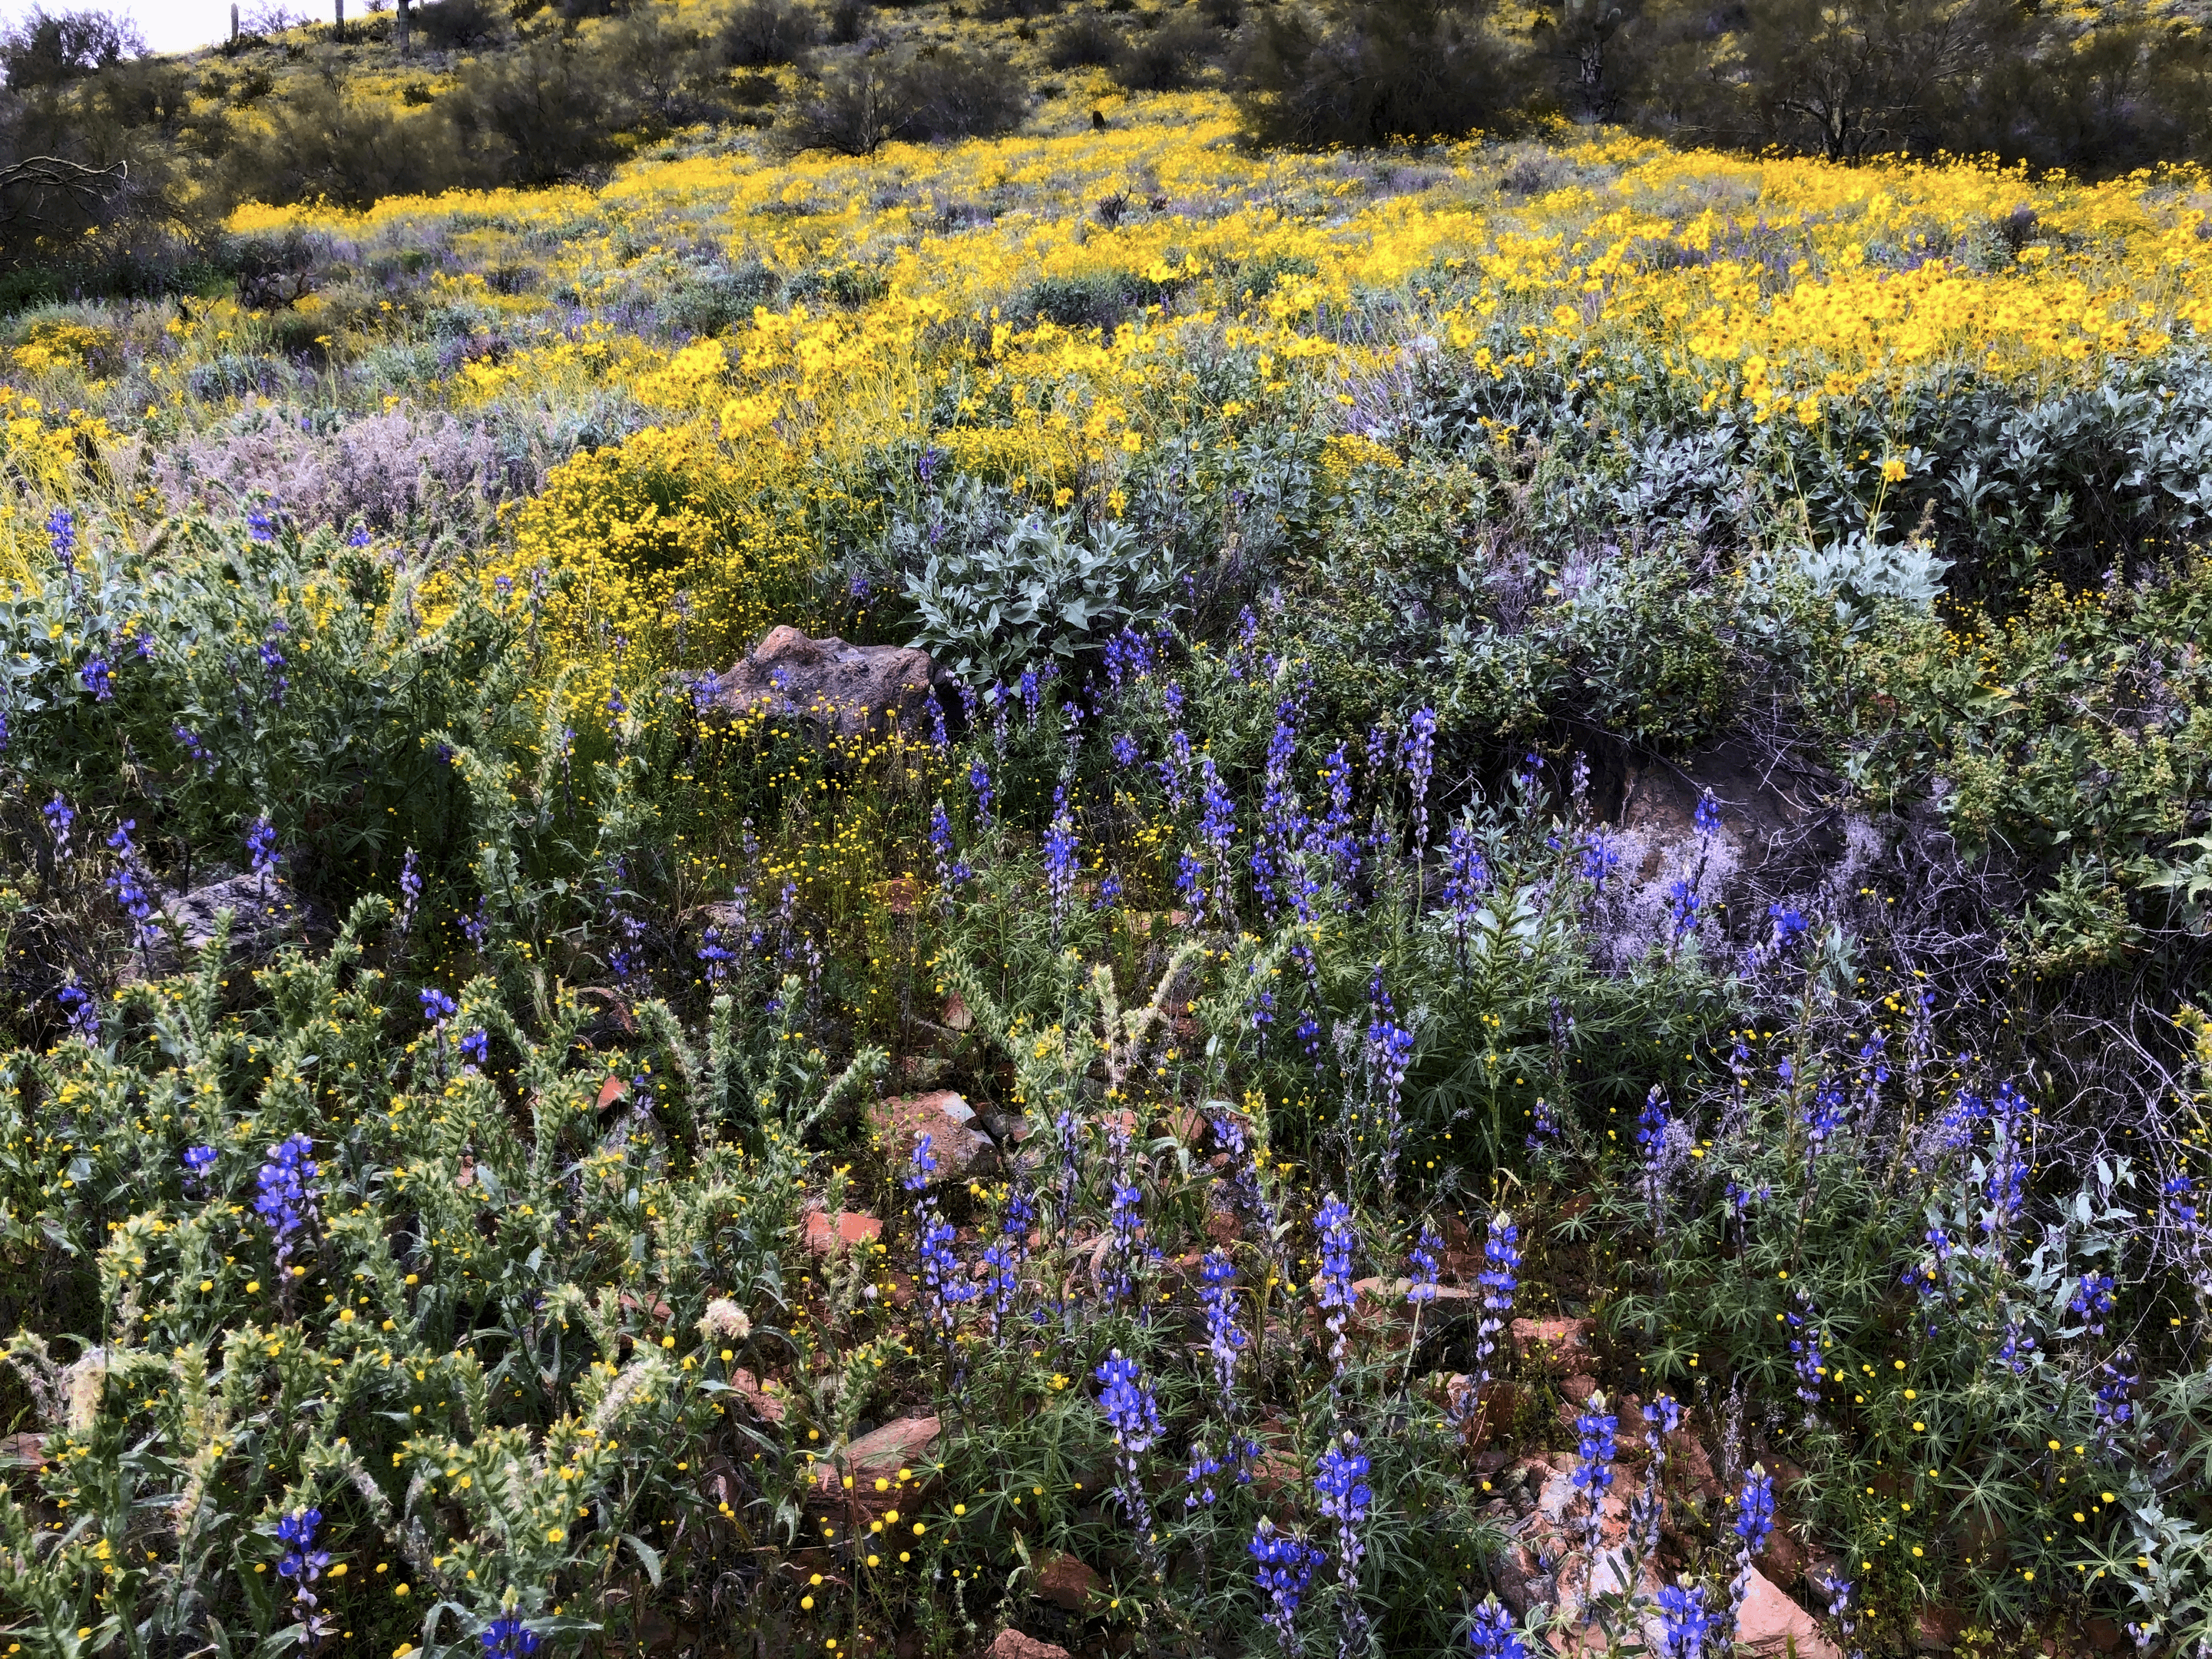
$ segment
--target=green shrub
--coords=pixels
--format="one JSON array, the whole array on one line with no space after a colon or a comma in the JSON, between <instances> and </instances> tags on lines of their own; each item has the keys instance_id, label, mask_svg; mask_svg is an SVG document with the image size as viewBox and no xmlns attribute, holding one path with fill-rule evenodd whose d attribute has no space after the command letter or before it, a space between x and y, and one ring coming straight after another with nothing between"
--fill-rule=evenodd
<instances>
[{"instance_id":1,"label":"green shrub","mask_svg":"<svg viewBox=\"0 0 2212 1659\"><path fill-rule=\"evenodd\" d=\"M906 597L916 613L911 642L929 651L971 687L1014 680L1024 666L1049 659L1065 665L1094 654L1122 629L1147 629L1165 618L1173 608L1176 569L1164 549L1144 549L1124 525L1109 523L1085 542L1073 522L1032 517L1016 526L1001 541L933 554L920 572L906 577Z\"/></svg>"}]
</instances>

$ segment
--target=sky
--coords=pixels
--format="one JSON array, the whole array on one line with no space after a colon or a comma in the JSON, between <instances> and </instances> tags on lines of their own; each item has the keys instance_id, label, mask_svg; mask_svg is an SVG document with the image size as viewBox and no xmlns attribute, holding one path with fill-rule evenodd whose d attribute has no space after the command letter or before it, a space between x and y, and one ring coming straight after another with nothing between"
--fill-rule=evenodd
<instances>
[{"instance_id":1,"label":"sky","mask_svg":"<svg viewBox=\"0 0 2212 1659\"><path fill-rule=\"evenodd\" d=\"M174 52L218 42L228 35L230 0L46 0L48 11L97 9L132 18L155 51ZM33 0L0 0L0 23L11 25L33 9ZM293 0L290 10L306 10L301 0ZM367 11L365 3L349 6L349 11ZM316 15L325 9L318 4Z\"/></svg>"}]
</instances>

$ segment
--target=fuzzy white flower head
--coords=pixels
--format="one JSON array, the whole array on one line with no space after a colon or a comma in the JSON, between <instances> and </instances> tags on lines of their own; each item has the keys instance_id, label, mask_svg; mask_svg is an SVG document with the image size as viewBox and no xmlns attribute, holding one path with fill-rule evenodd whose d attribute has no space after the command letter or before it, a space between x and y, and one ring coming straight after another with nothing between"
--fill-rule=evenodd
<instances>
[{"instance_id":1,"label":"fuzzy white flower head","mask_svg":"<svg viewBox=\"0 0 2212 1659\"><path fill-rule=\"evenodd\" d=\"M728 1298L716 1298L710 1301L703 1316L697 1324L703 1339L743 1340L750 1335L750 1325L748 1315L736 1302Z\"/></svg>"}]
</instances>

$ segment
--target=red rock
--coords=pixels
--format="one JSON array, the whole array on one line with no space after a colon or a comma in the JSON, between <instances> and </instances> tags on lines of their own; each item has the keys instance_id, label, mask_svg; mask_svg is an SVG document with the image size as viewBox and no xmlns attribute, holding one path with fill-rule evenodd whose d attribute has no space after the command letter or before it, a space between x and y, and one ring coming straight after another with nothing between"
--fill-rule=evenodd
<instances>
[{"instance_id":1,"label":"red rock","mask_svg":"<svg viewBox=\"0 0 2212 1659\"><path fill-rule=\"evenodd\" d=\"M1561 1385L1563 1395L1578 1407L1586 1405L1597 1390L1597 1384L1595 1378L1585 1373L1578 1373L1568 1376Z\"/></svg>"},{"instance_id":2,"label":"red rock","mask_svg":"<svg viewBox=\"0 0 2212 1659\"><path fill-rule=\"evenodd\" d=\"M1516 1319L1511 1322L1509 1333L1516 1358L1524 1363L1534 1362L1551 1373L1562 1376L1586 1369L1591 1358L1595 1322L1587 1318L1575 1319Z\"/></svg>"},{"instance_id":3,"label":"red rock","mask_svg":"<svg viewBox=\"0 0 2212 1659\"><path fill-rule=\"evenodd\" d=\"M850 1442L842 1457L824 1460L817 1465L814 1477L817 1495L835 1501L841 1498L869 1519L900 1504L902 1492L921 1490L935 1474L929 1456L942 1429L939 1417L933 1415L896 1419ZM887 1483L884 1492L877 1492L875 1484L878 1479ZM850 1490L842 1485L846 1474L854 1480Z\"/></svg>"},{"instance_id":4,"label":"red rock","mask_svg":"<svg viewBox=\"0 0 2212 1659\"><path fill-rule=\"evenodd\" d=\"M1742 1611L1739 1638L1741 1643L1762 1659L1844 1659L1842 1652L1821 1630L1815 1619L1754 1567Z\"/></svg>"},{"instance_id":5,"label":"red rock","mask_svg":"<svg viewBox=\"0 0 2212 1659\"><path fill-rule=\"evenodd\" d=\"M1240 1221L1233 1212L1226 1209L1212 1209L1207 1212L1203 1228L1208 1239L1216 1245L1224 1246L1239 1240L1242 1235Z\"/></svg>"},{"instance_id":6,"label":"red rock","mask_svg":"<svg viewBox=\"0 0 2212 1659\"><path fill-rule=\"evenodd\" d=\"M931 1152L936 1163L935 1180L940 1182L966 1179L995 1158L991 1141L973 1126L975 1113L962 1096L953 1091L938 1091L910 1097L896 1097L872 1103L867 1114L878 1147L903 1174L922 1133L931 1135Z\"/></svg>"},{"instance_id":7,"label":"red rock","mask_svg":"<svg viewBox=\"0 0 2212 1659\"><path fill-rule=\"evenodd\" d=\"M1805 1548L1784 1524L1775 1525L1757 1562L1758 1569L1784 1589L1794 1589L1804 1578L1807 1553Z\"/></svg>"},{"instance_id":8,"label":"red rock","mask_svg":"<svg viewBox=\"0 0 2212 1659\"><path fill-rule=\"evenodd\" d=\"M2107 1618L2094 1617L2087 1620L2083 1627L2083 1633L2093 1648L2100 1654L2110 1654L2118 1650L2123 1642L2123 1632L2118 1623Z\"/></svg>"},{"instance_id":9,"label":"red rock","mask_svg":"<svg viewBox=\"0 0 2212 1659\"><path fill-rule=\"evenodd\" d=\"M986 1659L1070 1659L1068 1649L1033 1638L1016 1630L1009 1629L1000 1633L987 1651Z\"/></svg>"},{"instance_id":10,"label":"red rock","mask_svg":"<svg viewBox=\"0 0 2212 1659\"><path fill-rule=\"evenodd\" d=\"M1954 1607L1936 1606L1923 1608L1919 1614L1916 1633L1916 1645L1922 1651L1948 1652L1952 1649L1965 1629L1966 1620L1964 1612Z\"/></svg>"},{"instance_id":11,"label":"red rock","mask_svg":"<svg viewBox=\"0 0 2212 1659\"><path fill-rule=\"evenodd\" d=\"M958 993L949 994L940 1017L942 1024L953 1031L964 1032L973 1028L975 1024L974 1016Z\"/></svg>"},{"instance_id":12,"label":"red rock","mask_svg":"<svg viewBox=\"0 0 2212 1659\"><path fill-rule=\"evenodd\" d=\"M1084 1613L1102 1593L1102 1581L1097 1573L1073 1555L1055 1552L1041 1559L1032 1580L1033 1594L1072 1613Z\"/></svg>"},{"instance_id":13,"label":"red rock","mask_svg":"<svg viewBox=\"0 0 2212 1659\"><path fill-rule=\"evenodd\" d=\"M860 1243L878 1241L884 1229L880 1219L860 1212L841 1211L834 1218L820 1211L813 1211L805 1217L805 1241L809 1250L817 1255L833 1255Z\"/></svg>"},{"instance_id":14,"label":"red rock","mask_svg":"<svg viewBox=\"0 0 2212 1659\"><path fill-rule=\"evenodd\" d=\"M1705 1447L1687 1428L1675 1431L1668 1437L1670 1482L1677 1479L1708 1504L1718 1501L1723 1493Z\"/></svg>"},{"instance_id":15,"label":"red rock","mask_svg":"<svg viewBox=\"0 0 2212 1659\"><path fill-rule=\"evenodd\" d=\"M765 1423L780 1424L785 1419L785 1404L781 1400L769 1393L749 1370L740 1368L732 1371L730 1380L732 1387L743 1397L756 1416Z\"/></svg>"}]
</instances>

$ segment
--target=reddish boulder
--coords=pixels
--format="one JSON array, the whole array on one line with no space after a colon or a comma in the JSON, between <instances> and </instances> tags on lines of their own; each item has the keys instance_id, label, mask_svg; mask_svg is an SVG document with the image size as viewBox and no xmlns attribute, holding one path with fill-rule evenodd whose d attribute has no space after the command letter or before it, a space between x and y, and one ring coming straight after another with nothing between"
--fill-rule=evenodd
<instances>
[{"instance_id":1,"label":"reddish boulder","mask_svg":"<svg viewBox=\"0 0 2212 1659\"><path fill-rule=\"evenodd\" d=\"M880 1219L860 1212L841 1211L833 1218L818 1210L808 1212L805 1224L805 1242L811 1253L823 1255L836 1255L858 1244L872 1243L880 1238L884 1228Z\"/></svg>"},{"instance_id":2,"label":"reddish boulder","mask_svg":"<svg viewBox=\"0 0 2212 1659\"><path fill-rule=\"evenodd\" d=\"M1738 1640L1760 1659L1841 1659L1844 1656L1812 1616L1755 1568L1751 1571L1749 1589L1743 1607Z\"/></svg>"},{"instance_id":3,"label":"reddish boulder","mask_svg":"<svg viewBox=\"0 0 2212 1659\"><path fill-rule=\"evenodd\" d=\"M1071 1613L1083 1613L1103 1595L1103 1582L1096 1572L1073 1555L1056 1552L1039 1559L1033 1579L1033 1594Z\"/></svg>"},{"instance_id":4,"label":"reddish boulder","mask_svg":"<svg viewBox=\"0 0 2212 1659\"><path fill-rule=\"evenodd\" d=\"M1563 1376L1591 1369L1595 1322L1592 1319L1522 1319L1512 1320L1509 1332L1516 1356L1522 1364L1534 1364L1553 1375Z\"/></svg>"},{"instance_id":5,"label":"reddish boulder","mask_svg":"<svg viewBox=\"0 0 2212 1659\"><path fill-rule=\"evenodd\" d=\"M995 1156L991 1141L975 1126L975 1114L961 1095L953 1091L939 1091L915 1096L893 1097L874 1103L867 1113L876 1144L902 1174L910 1164L921 1133L929 1133L937 1182L961 1181L981 1171Z\"/></svg>"},{"instance_id":6,"label":"reddish boulder","mask_svg":"<svg viewBox=\"0 0 2212 1659\"><path fill-rule=\"evenodd\" d=\"M987 1651L986 1659L1070 1659L1069 1651L1063 1647L1033 1638L1016 1630L1009 1629L1000 1633Z\"/></svg>"}]
</instances>

